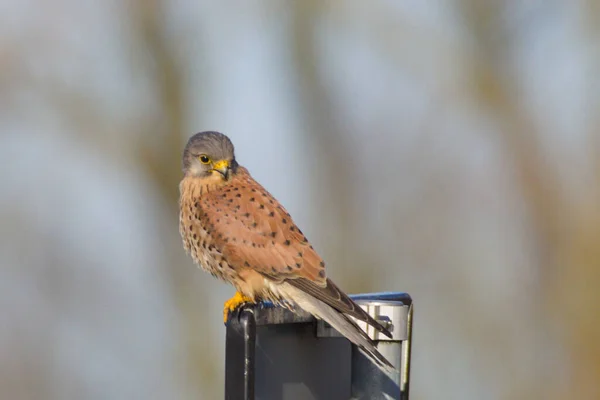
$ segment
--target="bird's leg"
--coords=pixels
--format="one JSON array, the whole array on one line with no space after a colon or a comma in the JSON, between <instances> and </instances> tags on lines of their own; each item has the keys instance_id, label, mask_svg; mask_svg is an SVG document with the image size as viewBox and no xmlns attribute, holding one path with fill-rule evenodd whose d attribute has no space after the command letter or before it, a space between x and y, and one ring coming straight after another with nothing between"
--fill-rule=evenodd
<instances>
[{"instance_id":1,"label":"bird's leg","mask_svg":"<svg viewBox=\"0 0 600 400\"><path fill-rule=\"evenodd\" d=\"M223 315L225 324L227 322L230 312L232 312L240 306L246 303L254 303L253 299L245 296L238 291L236 291L235 295L224 303Z\"/></svg>"}]
</instances>

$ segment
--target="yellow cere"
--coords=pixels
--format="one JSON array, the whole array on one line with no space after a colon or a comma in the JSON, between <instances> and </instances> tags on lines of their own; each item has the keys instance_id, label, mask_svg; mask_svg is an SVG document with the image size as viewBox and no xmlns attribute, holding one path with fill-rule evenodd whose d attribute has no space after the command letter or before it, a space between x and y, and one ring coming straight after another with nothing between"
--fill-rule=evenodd
<instances>
[{"instance_id":1,"label":"yellow cere","mask_svg":"<svg viewBox=\"0 0 600 400\"><path fill-rule=\"evenodd\" d=\"M224 170L228 168L229 166L229 161L227 160L221 160L213 164L213 169L218 170Z\"/></svg>"}]
</instances>

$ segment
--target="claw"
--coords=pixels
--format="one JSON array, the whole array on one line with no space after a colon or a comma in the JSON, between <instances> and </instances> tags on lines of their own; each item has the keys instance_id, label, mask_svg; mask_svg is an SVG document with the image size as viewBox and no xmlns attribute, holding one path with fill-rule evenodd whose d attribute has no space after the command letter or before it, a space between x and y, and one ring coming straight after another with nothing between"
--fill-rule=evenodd
<instances>
[{"instance_id":1,"label":"claw","mask_svg":"<svg viewBox=\"0 0 600 400\"><path fill-rule=\"evenodd\" d=\"M252 299L245 296L238 292L236 292L234 296L225 302L223 312L224 323L226 323L229 317L229 314L235 310L242 305L248 303L253 303Z\"/></svg>"}]
</instances>

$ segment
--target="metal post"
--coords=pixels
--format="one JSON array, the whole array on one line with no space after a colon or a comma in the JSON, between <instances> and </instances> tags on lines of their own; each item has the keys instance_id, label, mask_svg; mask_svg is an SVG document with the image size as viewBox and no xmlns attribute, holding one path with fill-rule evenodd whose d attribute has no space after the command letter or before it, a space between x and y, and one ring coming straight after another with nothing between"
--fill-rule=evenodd
<instances>
[{"instance_id":1,"label":"metal post","mask_svg":"<svg viewBox=\"0 0 600 400\"><path fill-rule=\"evenodd\" d=\"M225 391L227 400L266 400L271 399L294 400L326 399L330 400L391 399L408 400L412 327L412 299L405 293L380 293L350 296L371 315L390 330L393 337L390 339L367 326L362 326L375 342L379 351L397 368L396 372L381 368L326 323L316 320L305 312L293 313L286 309L263 303L246 307L232 314L227 324L226 357L226 386Z\"/></svg>"}]
</instances>

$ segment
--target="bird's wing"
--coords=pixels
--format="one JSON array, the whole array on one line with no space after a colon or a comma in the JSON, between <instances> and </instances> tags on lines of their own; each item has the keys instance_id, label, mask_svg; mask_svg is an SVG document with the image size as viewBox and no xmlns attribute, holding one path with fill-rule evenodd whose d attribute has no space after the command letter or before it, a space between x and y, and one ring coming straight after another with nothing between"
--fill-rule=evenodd
<instances>
[{"instance_id":1,"label":"bird's wing","mask_svg":"<svg viewBox=\"0 0 600 400\"><path fill-rule=\"evenodd\" d=\"M264 188L245 173L235 175L231 183L218 190L202 195L201 204L205 220L212 231L214 243L227 259L229 264L237 268L250 268L277 281L282 281L289 278L304 278L320 286L326 286L326 276L323 261L294 222L287 211Z\"/></svg>"},{"instance_id":2,"label":"bird's wing","mask_svg":"<svg viewBox=\"0 0 600 400\"><path fill-rule=\"evenodd\" d=\"M202 207L216 245L226 258L229 264L237 268L250 268L276 281L285 281L332 307L339 312L352 316L368 323L385 334L391 336L388 330L376 321L337 287L326 275L323 261L280 203L258 183L244 172L234 178L232 183L219 190L204 195Z\"/></svg>"}]
</instances>

